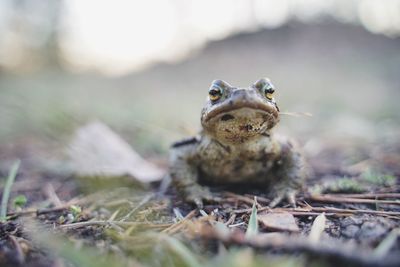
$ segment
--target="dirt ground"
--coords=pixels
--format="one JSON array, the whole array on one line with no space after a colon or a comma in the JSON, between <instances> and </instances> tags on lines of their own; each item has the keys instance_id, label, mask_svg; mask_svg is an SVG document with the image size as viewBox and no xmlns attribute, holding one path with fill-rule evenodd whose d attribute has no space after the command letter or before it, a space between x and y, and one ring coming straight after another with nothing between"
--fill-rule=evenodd
<instances>
[{"instance_id":1,"label":"dirt ground","mask_svg":"<svg viewBox=\"0 0 400 267\"><path fill-rule=\"evenodd\" d=\"M400 144L397 139L368 145L374 149L366 149L364 143L354 140L336 143L326 143L322 146L314 149L313 155L307 155L314 175L308 180L304 190L297 198L297 208L293 209L284 203L275 209L268 209L268 196L253 189L226 191L220 188L213 193L223 197L221 203L209 203L201 211L185 203L177 196L172 187L163 192L160 182L144 188L128 179L80 178L36 168L37 156L42 152L34 146L8 151L6 146L1 149L2 155L18 152L13 156L21 158L21 165L11 191L7 220L0 225L0 266L101 266L110 262L115 266L195 266L199 262L208 266L218 266L222 262L247 255L246 263L257 267L258 258L276 260L279 266L305 266L311 264L328 266L400 266L400 243L399 239L400 209L398 200L400 195L399 166ZM246 237L255 196L257 196L257 204L259 231L251 238ZM321 217L321 213L325 215L324 229L316 241L310 242L310 231L317 216ZM26 196L27 203L18 204L17 196ZM285 214L281 217L264 219L267 214ZM1 169L1 176L6 177L9 170ZM244 248L253 248L249 252Z\"/></svg>"}]
</instances>

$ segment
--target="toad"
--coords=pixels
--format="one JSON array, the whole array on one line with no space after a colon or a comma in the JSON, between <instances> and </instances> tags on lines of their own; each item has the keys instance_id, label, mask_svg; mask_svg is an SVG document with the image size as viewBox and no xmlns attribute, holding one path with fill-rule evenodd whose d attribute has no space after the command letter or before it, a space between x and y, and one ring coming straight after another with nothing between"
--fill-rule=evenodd
<instances>
[{"instance_id":1,"label":"toad","mask_svg":"<svg viewBox=\"0 0 400 267\"><path fill-rule=\"evenodd\" d=\"M275 88L269 79L264 78L257 81L248 88L240 88L233 86L222 80L213 81L208 91L208 99L201 113L201 121L202 129L198 136L178 142L172 145L170 156L170 174L173 183L186 201L193 203L199 207L203 206L203 201L211 201L216 198L210 191L210 186L251 184L269 194L272 199L270 206L277 206L285 197L291 205L295 205L295 194L301 187L306 177L305 165L302 155L290 139L272 134L272 130L279 121L279 109L274 98Z\"/></svg>"}]
</instances>

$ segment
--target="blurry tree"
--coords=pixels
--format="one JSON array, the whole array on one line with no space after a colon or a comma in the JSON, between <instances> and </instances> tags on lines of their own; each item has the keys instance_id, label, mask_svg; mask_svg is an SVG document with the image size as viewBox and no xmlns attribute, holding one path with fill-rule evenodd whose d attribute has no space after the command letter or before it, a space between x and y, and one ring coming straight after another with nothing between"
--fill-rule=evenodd
<instances>
[{"instance_id":1,"label":"blurry tree","mask_svg":"<svg viewBox=\"0 0 400 267\"><path fill-rule=\"evenodd\" d=\"M0 3L0 21L4 24L0 28L0 67L7 70L20 71L34 70L40 68L50 68L52 69L60 67L59 47L59 41L62 10L63 8L63 0L7 0Z\"/></svg>"}]
</instances>

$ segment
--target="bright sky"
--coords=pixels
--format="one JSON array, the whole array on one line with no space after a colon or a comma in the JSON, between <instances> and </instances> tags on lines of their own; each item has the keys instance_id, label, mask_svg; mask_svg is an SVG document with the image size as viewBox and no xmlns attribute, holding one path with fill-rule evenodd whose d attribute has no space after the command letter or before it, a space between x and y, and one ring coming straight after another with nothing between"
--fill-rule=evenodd
<instances>
[{"instance_id":1,"label":"bright sky","mask_svg":"<svg viewBox=\"0 0 400 267\"><path fill-rule=\"evenodd\" d=\"M251 10L247 0L206 0L198 1L176 0L149 0L143 1L121 0L110 1L104 0L71 0L66 2L67 6L67 13L65 19L65 34L63 38L63 50L66 58L73 67L84 68L95 67L111 74L117 74L144 67L154 61L171 61L178 60L194 49L199 48L209 39L222 39L234 31L249 28L251 21L250 16Z\"/></svg>"}]
</instances>

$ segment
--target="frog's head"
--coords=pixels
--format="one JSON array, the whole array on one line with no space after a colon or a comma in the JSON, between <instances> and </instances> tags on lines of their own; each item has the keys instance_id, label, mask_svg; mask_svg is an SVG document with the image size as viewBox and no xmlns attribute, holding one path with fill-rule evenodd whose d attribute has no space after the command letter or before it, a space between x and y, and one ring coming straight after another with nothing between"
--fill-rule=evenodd
<instances>
[{"instance_id":1,"label":"frog's head","mask_svg":"<svg viewBox=\"0 0 400 267\"><path fill-rule=\"evenodd\" d=\"M269 130L277 124L279 120L279 109L273 97L275 89L269 79L263 77L248 88L239 88L231 86L227 82L220 80L213 81L209 90L209 96L201 115L201 121L204 131L220 142L227 143L242 143L258 136L268 134Z\"/></svg>"}]
</instances>

